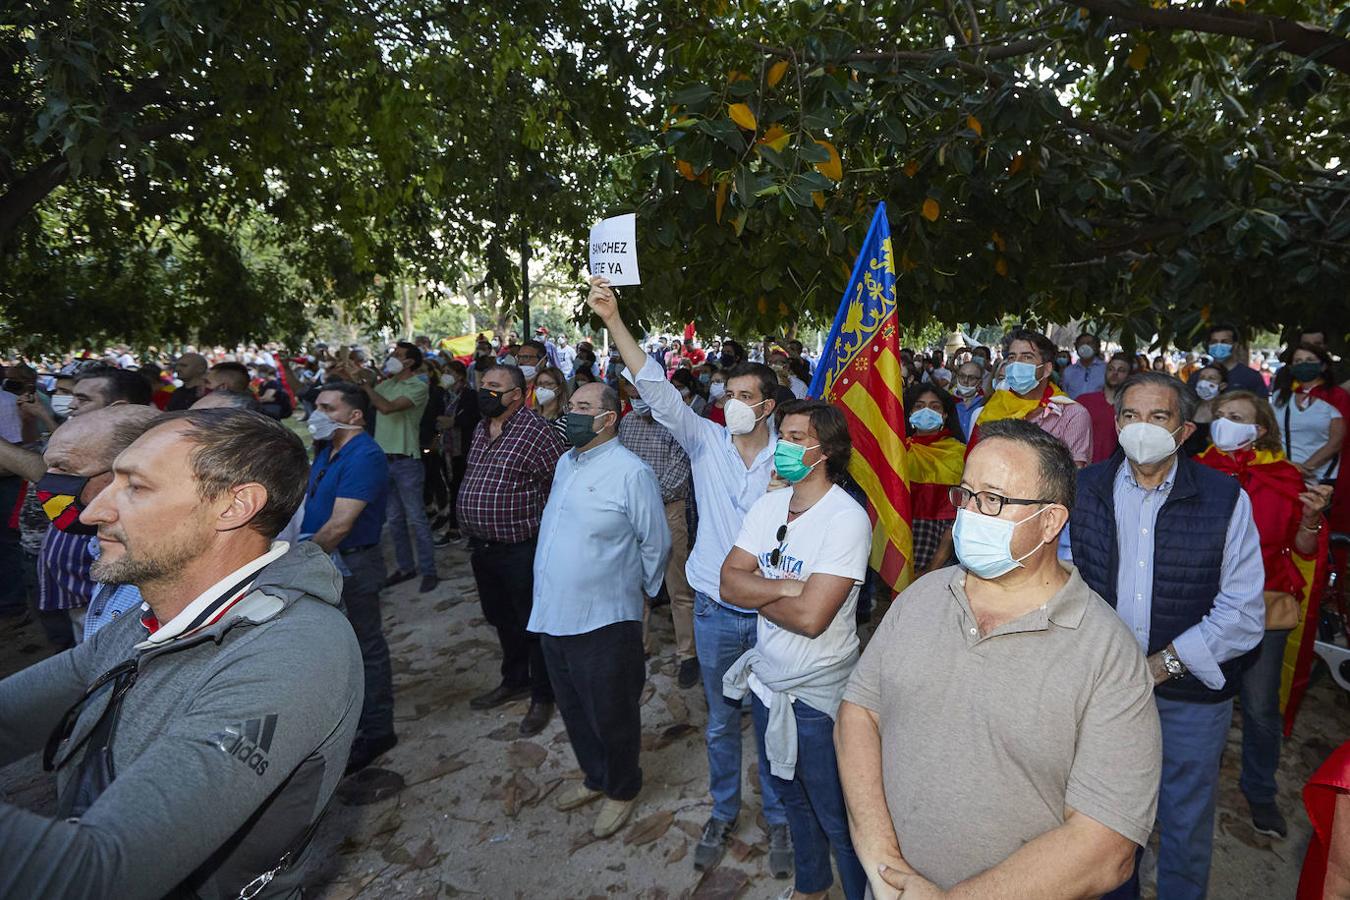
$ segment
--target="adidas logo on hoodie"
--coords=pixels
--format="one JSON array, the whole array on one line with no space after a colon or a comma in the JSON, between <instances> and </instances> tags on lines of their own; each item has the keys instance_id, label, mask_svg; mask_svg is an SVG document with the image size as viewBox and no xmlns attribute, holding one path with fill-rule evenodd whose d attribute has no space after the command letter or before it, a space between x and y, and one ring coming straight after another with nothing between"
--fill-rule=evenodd
<instances>
[{"instance_id":1,"label":"adidas logo on hoodie","mask_svg":"<svg viewBox=\"0 0 1350 900\"><path fill-rule=\"evenodd\" d=\"M210 735L208 739L228 755L243 762L251 768L260 776L264 774L268 765L267 753L270 749L276 726L278 715L270 714L263 717L250 719L227 727L221 731Z\"/></svg>"}]
</instances>

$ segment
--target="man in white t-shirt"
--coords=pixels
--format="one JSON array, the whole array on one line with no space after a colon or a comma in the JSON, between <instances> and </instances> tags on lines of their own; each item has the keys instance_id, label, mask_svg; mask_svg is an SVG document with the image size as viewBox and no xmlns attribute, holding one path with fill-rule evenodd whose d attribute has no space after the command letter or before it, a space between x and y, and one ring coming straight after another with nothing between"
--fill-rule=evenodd
<instances>
[{"instance_id":1,"label":"man in white t-shirt","mask_svg":"<svg viewBox=\"0 0 1350 900\"><path fill-rule=\"evenodd\" d=\"M829 855L832 848L846 898L861 898L868 883L851 841L833 743L834 719L846 684L860 654L854 612L871 545L871 527L866 511L836 483L845 475L852 450L846 418L834 405L809 399L786 404L774 458L776 473L793 488L773 491L756 501L745 517L739 537L722 566L719 591L725 600L758 612L757 643L734 663L723 676L724 695L737 702L751 690L756 734L787 812L794 847L795 897L824 897L833 881Z\"/></svg>"}]
</instances>

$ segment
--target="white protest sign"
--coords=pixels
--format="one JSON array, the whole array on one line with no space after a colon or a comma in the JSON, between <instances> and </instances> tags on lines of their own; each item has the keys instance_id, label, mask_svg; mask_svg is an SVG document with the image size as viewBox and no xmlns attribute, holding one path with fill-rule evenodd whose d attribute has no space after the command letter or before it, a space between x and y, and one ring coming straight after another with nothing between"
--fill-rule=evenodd
<instances>
[{"instance_id":1,"label":"white protest sign","mask_svg":"<svg viewBox=\"0 0 1350 900\"><path fill-rule=\"evenodd\" d=\"M606 277L614 286L636 285L640 284L635 236L635 214L631 213L602 220L591 228L589 246L590 274Z\"/></svg>"}]
</instances>

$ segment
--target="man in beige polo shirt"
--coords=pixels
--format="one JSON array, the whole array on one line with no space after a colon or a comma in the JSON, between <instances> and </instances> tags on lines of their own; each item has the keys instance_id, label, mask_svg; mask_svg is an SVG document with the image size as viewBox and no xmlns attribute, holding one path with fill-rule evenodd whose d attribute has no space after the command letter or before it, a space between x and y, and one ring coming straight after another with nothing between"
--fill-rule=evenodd
<instances>
[{"instance_id":1,"label":"man in beige polo shirt","mask_svg":"<svg viewBox=\"0 0 1350 900\"><path fill-rule=\"evenodd\" d=\"M1064 444L1025 420L1009 419L985 425L981 441L970 453L960 487L952 490L959 514L952 534L961 565L930 573L899 595L853 672L838 715L835 739L853 839L875 897L911 900L942 896L1097 897L1127 880L1153 825L1161 763L1161 736L1147 664L1131 634L1106 603L1056 556L1057 539L1073 503L1076 467Z\"/></svg>"}]
</instances>

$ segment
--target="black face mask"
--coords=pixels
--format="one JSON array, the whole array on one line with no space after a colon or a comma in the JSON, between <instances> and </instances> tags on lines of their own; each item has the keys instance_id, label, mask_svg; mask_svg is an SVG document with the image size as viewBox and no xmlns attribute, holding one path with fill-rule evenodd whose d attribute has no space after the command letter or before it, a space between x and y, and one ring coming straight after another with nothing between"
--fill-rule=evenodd
<instances>
[{"instance_id":1,"label":"black face mask","mask_svg":"<svg viewBox=\"0 0 1350 900\"><path fill-rule=\"evenodd\" d=\"M511 391L500 392L491 390L487 388L479 388L478 394L479 413L488 418L496 418L506 411L508 405L501 400L502 396Z\"/></svg>"},{"instance_id":2,"label":"black face mask","mask_svg":"<svg viewBox=\"0 0 1350 900\"><path fill-rule=\"evenodd\" d=\"M735 365L737 360L734 354L729 352L723 352L720 357L721 365L724 368L729 368Z\"/></svg>"},{"instance_id":3,"label":"black face mask","mask_svg":"<svg viewBox=\"0 0 1350 900\"><path fill-rule=\"evenodd\" d=\"M38 499L45 513L57 529L68 534L91 536L97 534L97 528L80 521L79 516L85 508L81 502L80 497L90 479L89 477L51 473L46 473L34 486Z\"/></svg>"}]
</instances>

